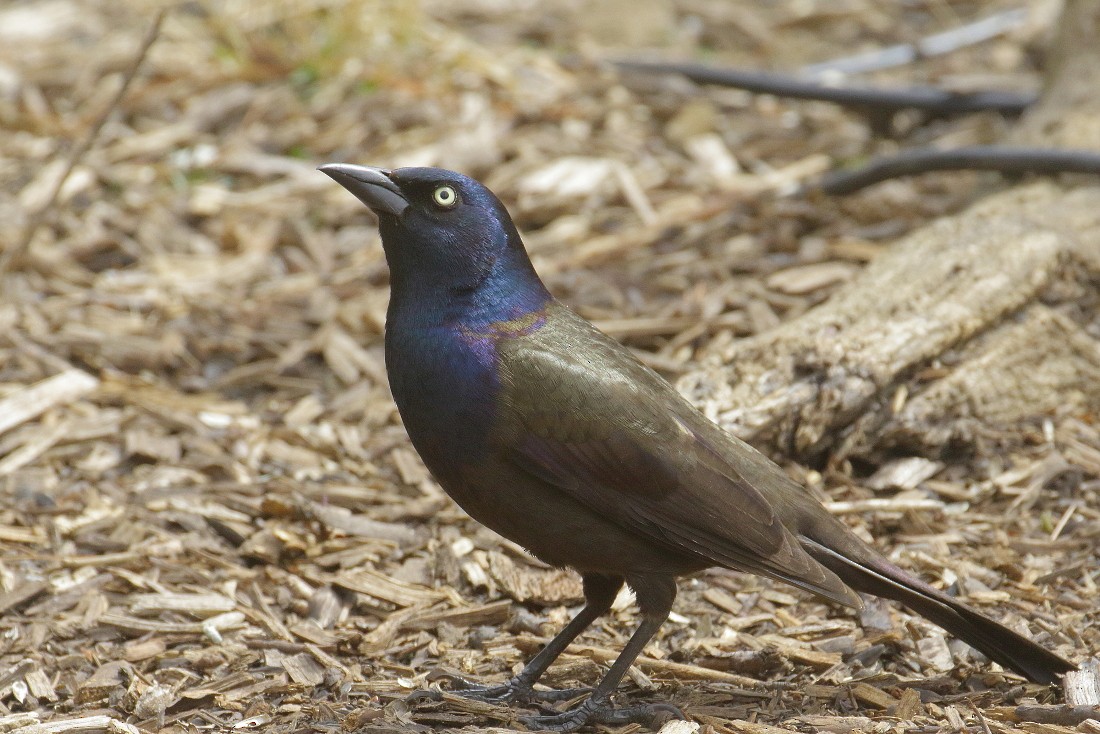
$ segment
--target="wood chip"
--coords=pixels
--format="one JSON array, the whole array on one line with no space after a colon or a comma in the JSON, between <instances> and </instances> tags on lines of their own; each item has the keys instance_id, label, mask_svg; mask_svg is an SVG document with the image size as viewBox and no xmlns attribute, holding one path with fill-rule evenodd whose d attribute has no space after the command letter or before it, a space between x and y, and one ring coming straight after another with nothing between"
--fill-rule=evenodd
<instances>
[{"instance_id":1,"label":"wood chip","mask_svg":"<svg viewBox=\"0 0 1100 734\"><path fill-rule=\"evenodd\" d=\"M837 734L849 734L853 732L861 732L876 731L874 720L864 716L831 716L804 715L793 718L791 722L816 731L830 732Z\"/></svg>"},{"instance_id":2,"label":"wood chip","mask_svg":"<svg viewBox=\"0 0 1100 734\"><path fill-rule=\"evenodd\" d=\"M326 631L310 620L289 626L289 630L294 636L323 647L333 647L339 642L339 638Z\"/></svg>"},{"instance_id":3,"label":"wood chip","mask_svg":"<svg viewBox=\"0 0 1100 734\"><path fill-rule=\"evenodd\" d=\"M897 699L883 691L868 684L860 682L851 687L852 694L855 698L865 704L881 709L885 710L898 703Z\"/></svg>"},{"instance_id":4,"label":"wood chip","mask_svg":"<svg viewBox=\"0 0 1100 734\"><path fill-rule=\"evenodd\" d=\"M489 575L511 598L519 602L534 602L545 605L572 604L580 602L583 598L583 592L579 576L570 570L537 568L527 564L514 561L510 556L500 552L491 552L486 555L486 563Z\"/></svg>"},{"instance_id":5,"label":"wood chip","mask_svg":"<svg viewBox=\"0 0 1100 734\"><path fill-rule=\"evenodd\" d=\"M785 637L777 635L764 635L756 638L757 642L775 650L782 656L794 662L821 669L828 669L841 662L842 658L841 654L812 649L796 644L792 644L792 641Z\"/></svg>"},{"instance_id":6,"label":"wood chip","mask_svg":"<svg viewBox=\"0 0 1100 734\"><path fill-rule=\"evenodd\" d=\"M318 629L330 629L347 615L349 606L348 594L339 593L330 586L326 585L318 587L309 597L309 619Z\"/></svg>"},{"instance_id":7,"label":"wood chip","mask_svg":"<svg viewBox=\"0 0 1100 734\"><path fill-rule=\"evenodd\" d=\"M81 370L70 369L0 399L0 434L33 419L54 407L68 404L83 397L96 389L99 385L99 380Z\"/></svg>"},{"instance_id":8,"label":"wood chip","mask_svg":"<svg viewBox=\"0 0 1100 734\"><path fill-rule=\"evenodd\" d=\"M717 588L707 588L702 594L704 599L720 609L734 615L739 615L743 609L742 603L731 594L723 589Z\"/></svg>"},{"instance_id":9,"label":"wood chip","mask_svg":"<svg viewBox=\"0 0 1100 734\"><path fill-rule=\"evenodd\" d=\"M397 581L383 574L367 569L361 569L354 571L346 572L333 577L331 582L336 586L360 593L379 600L386 601L401 607L407 607L441 600L445 595L425 587Z\"/></svg>"},{"instance_id":10,"label":"wood chip","mask_svg":"<svg viewBox=\"0 0 1100 734\"><path fill-rule=\"evenodd\" d=\"M111 692L125 686L128 678L132 673L132 666L124 661L112 661L102 665L88 678L80 684L76 699L81 702L95 701L104 698Z\"/></svg>"},{"instance_id":11,"label":"wood chip","mask_svg":"<svg viewBox=\"0 0 1100 734\"><path fill-rule=\"evenodd\" d=\"M406 525L397 523L382 522L354 514L344 508L314 503L309 504L309 513L331 528L354 536L386 540L401 544L410 544L418 540L419 534Z\"/></svg>"},{"instance_id":12,"label":"wood chip","mask_svg":"<svg viewBox=\"0 0 1100 734\"><path fill-rule=\"evenodd\" d=\"M44 530L39 527L25 527L4 525L0 527L0 542L5 542L31 544L40 544L46 541L46 535ZM0 608L0 612L4 611Z\"/></svg>"},{"instance_id":13,"label":"wood chip","mask_svg":"<svg viewBox=\"0 0 1100 734\"><path fill-rule=\"evenodd\" d=\"M764 280L767 286L791 295L802 295L843 282L851 278L857 270L856 266L841 262L827 262L796 267L776 272Z\"/></svg>"},{"instance_id":14,"label":"wood chip","mask_svg":"<svg viewBox=\"0 0 1100 734\"><path fill-rule=\"evenodd\" d=\"M156 435L144 430L130 430L125 433L124 440L125 451L131 455L136 455L151 459L173 463L178 462L182 455L182 444L179 436L165 435Z\"/></svg>"},{"instance_id":15,"label":"wood chip","mask_svg":"<svg viewBox=\"0 0 1100 734\"><path fill-rule=\"evenodd\" d=\"M903 721L908 721L912 719L923 711L923 705L919 694L914 688L906 688L902 692L895 709L893 713L899 719Z\"/></svg>"},{"instance_id":16,"label":"wood chip","mask_svg":"<svg viewBox=\"0 0 1100 734\"><path fill-rule=\"evenodd\" d=\"M298 654L283 657L280 663L294 682L302 685L315 686L319 685L324 681L325 668L316 661L312 655L303 652Z\"/></svg>"},{"instance_id":17,"label":"wood chip","mask_svg":"<svg viewBox=\"0 0 1100 734\"><path fill-rule=\"evenodd\" d=\"M1091 658L1080 665L1077 670L1070 671L1064 676L1063 683L1067 706L1086 706L1100 707L1100 658Z\"/></svg>"},{"instance_id":18,"label":"wood chip","mask_svg":"<svg viewBox=\"0 0 1100 734\"><path fill-rule=\"evenodd\" d=\"M174 687L158 683L154 683L141 693L134 705L133 710L134 715L142 719L156 718L162 720L167 709L177 703L181 698Z\"/></svg>"},{"instance_id":19,"label":"wood chip","mask_svg":"<svg viewBox=\"0 0 1100 734\"><path fill-rule=\"evenodd\" d=\"M156 657L160 655L166 650L167 646L165 640L161 637L149 637L151 638L136 640L131 640L124 645L124 659L131 663ZM100 619L102 623L102 616Z\"/></svg>"},{"instance_id":20,"label":"wood chip","mask_svg":"<svg viewBox=\"0 0 1100 734\"><path fill-rule=\"evenodd\" d=\"M0 614L4 614L10 610L15 609L33 600L46 591L49 587L48 582L42 581L32 581L23 584L10 591L0 593Z\"/></svg>"},{"instance_id":21,"label":"wood chip","mask_svg":"<svg viewBox=\"0 0 1100 734\"><path fill-rule=\"evenodd\" d=\"M204 633L208 630L236 629L244 626L245 615L239 612L230 612L212 617L201 623L182 623L162 622L109 612L99 617L99 624L117 627L140 633L154 632L165 633Z\"/></svg>"},{"instance_id":22,"label":"wood chip","mask_svg":"<svg viewBox=\"0 0 1100 734\"><path fill-rule=\"evenodd\" d=\"M872 512L897 512L901 513L915 511L944 510L945 505L942 501L933 499L897 497L899 498L871 498L853 501L840 501L826 502L825 505L831 513L839 515Z\"/></svg>"},{"instance_id":23,"label":"wood chip","mask_svg":"<svg viewBox=\"0 0 1100 734\"><path fill-rule=\"evenodd\" d=\"M922 660L936 670L945 672L953 669L955 664L949 647L943 633L937 629L929 635L918 640L917 645Z\"/></svg>"},{"instance_id":24,"label":"wood chip","mask_svg":"<svg viewBox=\"0 0 1100 734\"><path fill-rule=\"evenodd\" d=\"M139 734L139 730L135 727L120 720L104 715L89 716L66 719L60 719L31 724L11 730L8 734L96 734L102 732L116 732L120 734Z\"/></svg>"},{"instance_id":25,"label":"wood chip","mask_svg":"<svg viewBox=\"0 0 1100 734\"><path fill-rule=\"evenodd\" d=\"M500 601L464 608L449 609L444 611L428 611L422 612L404 622L403 626L412 629L432 629L443 623L460 628L464 628L472 626L500 624L507 619L513 603L509 599Z\"/></svg>"},{"instance_id":26,"label":"wood chip","mask_svg":"<svg viewBox=\"0 0 1100 734\"><path fill-rule=\"evenodd\" d=\"M912 489L939 473L944 467L943 463L926 459L922 457L908 457L888 462L880 467L864 484L874 490L896 489Z\"/></svg>"},{"instance_id":27,"label":"wood chip","mask_svg":"<svg viewBox=\"0 0 1100 734\"><path fill-rule=\"evenodd\" d=\"M37 698L49 701L57 701L58 697L52 681L41 668L37 667L25 674L24 679L30 693Z\"/></svg>"},{"instance_id":28,"label":"wood chip","mask_svg":"<svg viewBox=\"0 0 1100 734\"><path fill-rule=\"evenodd\" d=\"M156 594L137 594L130 597L130 612L139 615L160 614L168 612L185 612L194 616L204 618L231 611L236 608L236 602L226 596L215 593L158 593Z\"/></svg>"}]
</instances>

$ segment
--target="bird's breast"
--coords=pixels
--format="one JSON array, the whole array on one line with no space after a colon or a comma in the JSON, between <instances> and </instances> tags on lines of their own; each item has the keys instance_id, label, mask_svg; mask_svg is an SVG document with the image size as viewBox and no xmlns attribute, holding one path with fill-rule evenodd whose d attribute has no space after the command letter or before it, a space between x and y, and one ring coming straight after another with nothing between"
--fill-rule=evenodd
<instances>
[{"instance_id":1,"label":"bird's breast","mask_svg":"<svg viewBox=\"0 0 1100 734\"><path fill-rule=\"evenodd\" d=\"M392 324L387 327L386 359L391 391L414 447L440 482L446 484L448 477L457 475L463 465L483 460L490 448L490 440L500 404L501 378L498 347L501 340L519 338L542 327L546 316L537 311L508 318L484 322L461 322L399 329Z\"/></svg>"}]
</instances>

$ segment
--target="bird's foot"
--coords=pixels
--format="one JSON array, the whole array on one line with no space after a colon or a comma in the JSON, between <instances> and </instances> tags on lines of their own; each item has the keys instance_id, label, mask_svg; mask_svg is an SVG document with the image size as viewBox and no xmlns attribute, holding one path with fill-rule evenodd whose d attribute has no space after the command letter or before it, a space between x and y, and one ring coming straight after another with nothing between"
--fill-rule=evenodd
<instances>
[{"instance_id":1,"label":"bird's foot","mask_svg":"<svg viewBox=\"0 0 1100 734\"><path fill-rule=\"evenodd\" d=\"M590 688L551 690L535 690L533 684L518 676L502 684L494 685L483 685L450 673L442 673L432 678L437 680L443 678L451 683L451 692L463 697L495 703L552 703L570 700L591 692Z\"/></svg>"},{"instance_id":2,"label":"bird's foot","mask_svg":"<svg viewBox=\"0 0 1100 734\"><path fill-rule=\"evenodd\" d=\"M563 733L575 731L588 724L622 725L632 723L637 723L652 728L657 728L666 721L673 718L683 720L687 719L680 709L668 703L645 704L620 708L616 708L607 700L599 701L589 698L577 707L561 713L521 718L521 722L530 730L539 731L549 731Z\"/></svg>"}]
</instances>

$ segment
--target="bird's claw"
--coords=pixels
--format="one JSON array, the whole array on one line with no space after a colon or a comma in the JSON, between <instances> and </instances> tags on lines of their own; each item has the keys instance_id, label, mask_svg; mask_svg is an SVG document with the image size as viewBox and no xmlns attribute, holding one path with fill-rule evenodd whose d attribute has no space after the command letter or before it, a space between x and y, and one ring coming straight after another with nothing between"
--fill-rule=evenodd
<instances>
[{"instance_id":1,"label":"bird's claw","mask_svg":"<svg viewBox=\"0 0 1100 734\"><path fill-rule=\"evenodd\" d=\"M431 689L417 690L407 696L403 699L407 705L413 706L429 702L438 702L443 699L441 691Z\"/></svg>"},{"instance_id":2,"label":"bird's claw","mask_svg":"<svg viewBox=\"0 0 1100 734\"><path fill-rule=\"evenodd\" d=\"M444 678L450 682L452 693L464 697L494 703L552 703L570 700L590 692L590 689L535 690L532 684L517 677L502 684L487 686L450 673L440 673L432 678L436 680Z\"/></svg>"},{"instance_id":3,"label":"bird's claw","mask_svg":"<svg viewBox=\"0 0 1100 734\"><path fill-rule=\"evenodd\" d=\"M527 717L519 719L528 729L536 731L549 731L561 733L573 732L588 724L622 725L632 723L637 723L654 729L668 719L687 719L682 711L675 706L666 703L646 704L620 708L616 708L609 702L595 702L590 698L575 708L558 714Z\"/></svg>"}]
</instances>

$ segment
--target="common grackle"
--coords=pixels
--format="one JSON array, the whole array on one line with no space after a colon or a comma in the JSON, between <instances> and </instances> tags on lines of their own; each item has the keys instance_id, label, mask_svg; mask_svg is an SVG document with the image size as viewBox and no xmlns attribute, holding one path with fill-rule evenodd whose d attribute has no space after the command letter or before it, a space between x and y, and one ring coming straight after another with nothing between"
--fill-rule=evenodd
<instances>
[{"instance_id":1,"label":"common grackle","mask_svg":"<svg viewBox=\"0 0 1100 734\"><path fill-rule=\"evenodd\" d=\"M848 607L861 607L857 591L893 599L936 623L999 663L1038 683L1052 683L1073 664L900 569L859 538L775 464L704 417L669 384L619 345L552 297L537 276L507 210L490 190L462 174L434 168L381 169L330 163L320 169L375 211L392 278L385 336L386 362L392 393L413 444L441 487L472 517L554 566L574 568L581 574L586 604L576 617L509 682L493 687L467 685L470 696L506 701L561 700L532 686L575 637L608 610L624 582L634 590L642 621L615 662L587 699L571 710L524 719L530 727L569 732L588 723L650 721L662 712L680 713L666 704L615 709L609 699L627 670L670 613L678 576L714 566L753 572L786 582Z\"/></svg>"}]
</instances>

